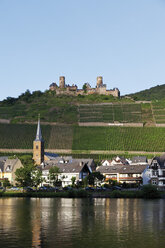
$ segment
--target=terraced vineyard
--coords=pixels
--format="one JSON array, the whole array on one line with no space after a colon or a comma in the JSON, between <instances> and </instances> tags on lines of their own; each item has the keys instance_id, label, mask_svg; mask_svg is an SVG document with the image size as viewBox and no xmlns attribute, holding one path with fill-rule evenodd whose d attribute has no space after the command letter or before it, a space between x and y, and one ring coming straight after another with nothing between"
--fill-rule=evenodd
<instances>
[{"instance_id":1,"label":"terraced vineyard","mask_svg":"<svg viewBox=\"0 0 165 248\"><path fill-rule=\"evenodd\" d=\"M152 104L153 108L153 112L156 123L161 124L163 124L161 123L165 124L165 101L163 100L160 101L156 100L158 101L153 101Z\"/></svg>"},{"instance_id":2,"label":"terraced vineyard","mask_svg":"<svg viewBox=\"0 0 165 248\"><path fill-rule=\"evenodd\" d=\"M76 152L81 153L81 151L88 151L92 150L97 151L97 150L104 151L136 151L157 152L161 152L165 151L165 128L149 127L90 127L68 126L60 126L42 125L42 132L45 142L45 147L51 149L71 149ZM14 124L0 124L0 148L17 149L32 149L33 140L34 140L36 132L36 125Z\"/></svg>"},{"instance_id":3,"label":"terraced vineyard","mask_svg":"<svg viewBox=\"0 0 165 248\"><path fill-rule=\"evenodd\" d=\"M142 122L148 119L152 121L152 114L150 104L148 104L145 108L145 104L125 104L122 103L118 104L96 104L90 105L86 104L82 105L79 106L79 122L106 122L110 123L117 122L135 123Z\"/></svg>"}]
</instances>

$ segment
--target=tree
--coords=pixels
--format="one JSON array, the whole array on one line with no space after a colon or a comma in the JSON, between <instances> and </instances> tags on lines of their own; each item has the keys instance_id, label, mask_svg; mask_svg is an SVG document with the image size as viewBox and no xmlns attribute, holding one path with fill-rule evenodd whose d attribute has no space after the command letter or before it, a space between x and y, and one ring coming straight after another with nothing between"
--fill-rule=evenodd
<instances>
[{"instance_id":1,"label":"tree","mask_svg":"<svg viewBox=\"0 0 165 248\"><path fill-rule=\"evenodd\" d=\"M88 92L87 91L87 86L86 82L83 86L84 93Z\"/></svg>"},{"instance_id":2,"label":"tree","mask_svg":"<svg viewBox=\"0 0 165 248\"><path fill-rule=\"evenodd\" d=\"M72 177L71 179L72 183L72 187L74 187L76 181L76 177Z\"/></svg>"},{"instance_id":3,"label":"tree","mask_svg":"<svg viewBox=\"0 0 165 248\"><path fill-rule=\"evenodd\" d=\"M36 189L37 189L37 188L44 180L42 177L42 171L39 169L35 169L32 173L32 182L34 187L35 185Z\"/></svg>"},{"instance_id":4,"label":"tree","mask_svg":"<svg viewBox=\"0 0 165 248\"><path fill-rule=\"evenodd\" d=\"M6 187L11 185L8 179L8 178L4 179L3 179L2 183L4 188L6 189Z\"/></svg>"},{"instance_id":5,"label":"tree","mask_svg":"<svg viewBox=\"0 0 165 248\"><path fill-rule=\"evenodd\" d=\"M101 181L100 182L104 179L104 176L99 172L92 172L92 173L88 175L88 183L91 185L95 186L95 182L97 181Z\"/></svg>"},{"instance_id":6,"label":"tree","mask_svg":"<svg viewBox=\"0 0 165 248\"><path fill-rule=\"evenodd\" d=\"M60 169L58 167L54 166L50 168L49 173L49 177L51 182L51 184L52 182L55 187L58 183L58 176L60 173Z\"/></svg>"},{"instance_id":7,"label":"tree","mask_svg":"<svg viewBox=\"0 0 165 248\"><path fill-rule=\"evenodd\" d=\"M24 188L25 187L32 186L33 184L32 176L33 172L36 168L34 165L33 161L31 157L32 156L26 155L20 157L21 162L23 165L24 166L16 170L15 174L16 178L15 180L17 181L18 185Z\"/></svg>"}]
</instances>

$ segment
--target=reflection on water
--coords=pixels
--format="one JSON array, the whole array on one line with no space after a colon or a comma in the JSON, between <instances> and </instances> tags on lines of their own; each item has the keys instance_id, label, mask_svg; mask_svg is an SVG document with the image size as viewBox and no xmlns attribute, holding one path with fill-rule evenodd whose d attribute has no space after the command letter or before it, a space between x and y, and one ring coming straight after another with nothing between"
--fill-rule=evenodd
<instances>
[{"instance_id":1,"label":"reflection on water","mask_svg":"<svg viewBox=\"0 0 165 248\"><path fill-rule=\"evenodd\" d=\"M90 248L113 247L131 247L149 248L164 247L165 235L165 200L156 200L128 199L87 199L41 198L34 198L30 199L24 198L0 198L0 247L14 247L19 248L28 247L65 247L86 247Z\"/></svg>"}]
</instances>

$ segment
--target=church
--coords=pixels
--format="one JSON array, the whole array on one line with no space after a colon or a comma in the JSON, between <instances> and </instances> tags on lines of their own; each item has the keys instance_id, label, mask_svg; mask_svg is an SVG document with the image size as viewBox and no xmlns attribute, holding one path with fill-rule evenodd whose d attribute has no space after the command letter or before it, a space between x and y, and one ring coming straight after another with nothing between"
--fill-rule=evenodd
<instances>
[{"instance_id":1,"label":"church","mask_svg":"<svg viewBox=\"0 0 165 248\"><path fill-rule=\"evenodd\" d=\"M72 184L72 178L75 177L76 179L76 183L80 183L84 178L94 171L95 171L96 167L93 159L75 159L71 156L60 156L56 154L45 152L44 145L44 140L41 133L41 128L40 119L39 117L38 122L36 136L35 140L33 142L33 158L34 162L42 171L42 176L44 180L44 185L51 185L49 178L49 172L50 168L54 166L58 167L60 172L59 175L59 179L62 183L63 188L64 187Z\"/></svg>"}]
</instances>

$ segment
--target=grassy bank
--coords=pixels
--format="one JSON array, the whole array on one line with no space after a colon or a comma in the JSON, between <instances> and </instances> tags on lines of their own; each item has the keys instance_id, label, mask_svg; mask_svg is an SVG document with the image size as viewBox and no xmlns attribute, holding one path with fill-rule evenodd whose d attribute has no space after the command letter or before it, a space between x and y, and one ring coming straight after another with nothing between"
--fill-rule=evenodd
<instances>
[{"instance_id":1,"label":"grassy bank","mask_svg":"<svg viewBox=\"0 0 165 248\"><path fill-rule=\"evenodd\" d=\"M151 192L147 193L143 190L131 191L118 191L118 190L102 192L89 192L82 189L80 190L74 190L58 192L29 192L25 193L21 192L2 192L0 193L0 197L29 197L48 198L53 198L57 197L66 198L90 198L88 197L95 198L141 198L150 199L159 198L163 197L164 193L156 192Z\"/></svg>"}]
</instances>

